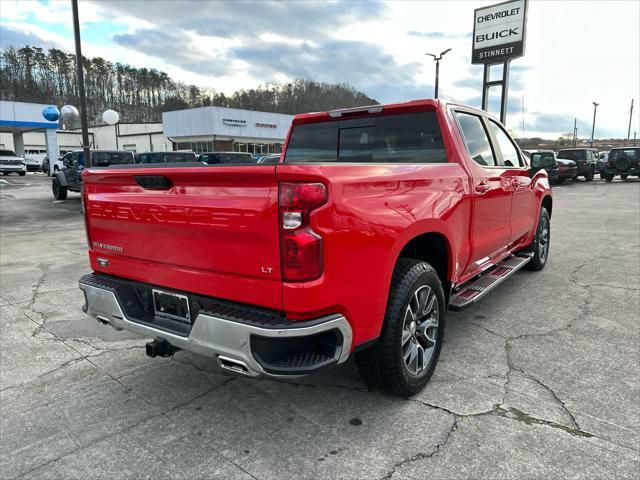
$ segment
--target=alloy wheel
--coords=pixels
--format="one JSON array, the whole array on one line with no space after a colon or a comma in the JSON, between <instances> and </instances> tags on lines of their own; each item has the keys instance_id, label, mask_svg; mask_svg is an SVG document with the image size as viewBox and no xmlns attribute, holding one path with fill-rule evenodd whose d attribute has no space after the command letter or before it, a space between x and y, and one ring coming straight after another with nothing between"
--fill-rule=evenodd
<instances>
[{"instance_id":1,"label":"alloy wheel","mask_svg":"<svg viewBox=\"0 0 640 480\"><path fill-rule=\"evenodd\" d=\"M550 236L550 227L549 220L544 216L541 220L539 230L539 243L538 247L540 260L545 261L547 257L548 253Z\"/></svg>"},{"instance_id":2,"label":"alloy wheel","mask_svg":"<svg viewBox=\"0 0 640 480\"><path fill-rule=\"evenodd\" d=\"M423 285L414 292L405 311L402 335L401 346L404 363L410 375L419 376L426 372L435 351L439 321L439 315L437 298L435 293L431 287Z\"/></svg>"}]
</instances>

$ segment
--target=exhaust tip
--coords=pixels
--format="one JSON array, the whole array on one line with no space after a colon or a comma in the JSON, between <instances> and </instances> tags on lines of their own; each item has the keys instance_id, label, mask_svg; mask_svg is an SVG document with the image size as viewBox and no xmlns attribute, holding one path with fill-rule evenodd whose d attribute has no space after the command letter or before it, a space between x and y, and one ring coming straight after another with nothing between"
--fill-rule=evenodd
<instances>
[{"instance_id":1,"label":"exhaust tip","mask_svg":"<svg viewBox=\"0 0 640 480\"><path fill-rule=\"evenodd\" d=\"M250 376L251 375L248 367L244 362L227 357L223 356L218 356L217 359L219 366L224 369L227 370L244 375Z\"/></svg>"}]
</instances>

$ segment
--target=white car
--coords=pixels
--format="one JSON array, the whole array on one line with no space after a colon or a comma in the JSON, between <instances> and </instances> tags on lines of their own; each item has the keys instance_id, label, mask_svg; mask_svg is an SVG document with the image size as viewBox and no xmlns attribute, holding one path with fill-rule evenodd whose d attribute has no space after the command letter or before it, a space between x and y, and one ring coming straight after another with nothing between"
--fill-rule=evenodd
<instances>
[{"instance_id":1,"label":"white car","mask_svg":"<svg viewBox=\"0 0 640 480\"><path fill-rule=\"evenodd\" d=\"M46 153L33 153L31 154L25 154L24 158L28 171L42 171L42 166L45 156L46 158Z\"/></svg>"},{"instance_id":2,"label":"white car","mask_svg":"<svg viewBox=\"0 0 640 480\"><path fill-rule=\"evenodd\" d=\"M27 169L25 161L23 157L17 155L12 150L0 150L0 171L3 175L7 175L11 173L17 173L21 176L26 175Z\"/></svg>"}]
</instances>

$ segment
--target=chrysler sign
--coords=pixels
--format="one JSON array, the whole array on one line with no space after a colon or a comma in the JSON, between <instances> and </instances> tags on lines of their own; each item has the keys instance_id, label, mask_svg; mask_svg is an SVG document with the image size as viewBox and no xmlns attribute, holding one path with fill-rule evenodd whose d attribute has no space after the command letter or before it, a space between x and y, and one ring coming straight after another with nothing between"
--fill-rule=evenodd
<instances>
[{"instance_id":1,"label":"chrysler sign","mask_svg":"<svg viewBox=\"0 0 640 480\"><path fill-rule=\"evenodd\" d=\"M527 4L527 0L513 0L490 6L476 9L474 13L474 24L472 58L472 64L492 64L501 63L509 59L524 55L525 29Z\"/></svg>"}]
</instances>

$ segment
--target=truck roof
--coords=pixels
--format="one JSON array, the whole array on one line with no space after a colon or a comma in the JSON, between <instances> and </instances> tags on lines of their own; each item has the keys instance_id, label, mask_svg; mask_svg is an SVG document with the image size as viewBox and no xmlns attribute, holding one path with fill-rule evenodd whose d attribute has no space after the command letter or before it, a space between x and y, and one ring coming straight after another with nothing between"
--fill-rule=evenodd
<instances>
[{"instance_id":1,"label":"truck roof","mask_svg":"<svg viewBox=\"0 0 640 480\"><path fill-rule=\"evenodd\" d=\"M471 106L449 102L438 99L418 99L404 102L371 105L339 109L321 112L312 112L299 114L295 115L292 123L293 125L326 121L344 117L359 116L370 114L374 115L390 113L405 112L414 112L428 110L432 111L443 108L449 105L460 107L473 111L479 114L488 115L495 119L495 117L487 112Z\"/></svg>"}]
</instances>

